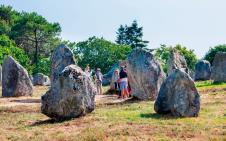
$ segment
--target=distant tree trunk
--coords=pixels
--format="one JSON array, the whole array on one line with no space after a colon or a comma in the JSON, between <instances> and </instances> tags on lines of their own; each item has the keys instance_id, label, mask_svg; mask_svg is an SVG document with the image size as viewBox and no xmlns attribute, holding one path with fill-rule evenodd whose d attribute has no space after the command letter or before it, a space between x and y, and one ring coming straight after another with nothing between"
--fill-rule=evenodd
<instances>
[{"instance_id":1,"label":"distant tree trunk","mask_svg":"<svg viewBox=\"0 0 226 141\"><path fill-rule=\"evenodd\" d=\"M35 51L34 62L36 65L37 68L38 66L38 44L37 33L37 29L34 30L35 36Z\"/></svg>"}]
</instances>

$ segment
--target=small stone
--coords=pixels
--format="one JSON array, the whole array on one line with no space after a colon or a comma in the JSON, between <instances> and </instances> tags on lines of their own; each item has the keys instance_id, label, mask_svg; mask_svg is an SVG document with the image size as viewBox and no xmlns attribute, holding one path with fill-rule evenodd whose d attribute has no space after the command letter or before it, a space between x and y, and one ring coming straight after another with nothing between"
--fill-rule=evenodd
<instances>
[{"instance_id":1,"label":"small stone","mask_svg":"<svg viewBox=\"0 0 226 141\"><path fill-rule=\"evenodd\" d=\"M180 69L186 72L187 73L189 73L189 69L188 69L186 60L185 59L179 52L174 50L174 51L171 52L168 59L167 64L167 71L168 75L169 75L173 72L175 71L173 70Z\"/></svg>"},{"instance_id":2,"label":"small stone","mask_svg":"<svg viewBox=\"0 0 226 141\"><path fill-rule=\"evenodd\" d=\"M209 80L211 75L211 67L210 63L206 60L200 60L195 66L195 80Z\"/></svg>"},{"instance_id":3,"label":"small stone","mask_svg":"<svg viewBox=\"0 0 226 141\"><path fill-rule=\"evenodd\" d=\"M33 79L33 85L50 86L48 85L50 85L50 81L49 77L45 75L42 73L38 73L34 75L32 81Z\"/></svg>"}]
</instances>

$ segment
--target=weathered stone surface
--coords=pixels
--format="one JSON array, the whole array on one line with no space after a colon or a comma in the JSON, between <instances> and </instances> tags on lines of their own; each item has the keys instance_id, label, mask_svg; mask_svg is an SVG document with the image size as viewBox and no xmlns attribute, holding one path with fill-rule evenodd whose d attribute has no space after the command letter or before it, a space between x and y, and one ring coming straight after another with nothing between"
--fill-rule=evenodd
<instances>
[{"instance_id":1,"label":"weathered stone surface","mask_svg":"<svg viewBox=\"0 0 226 141\"><path fill-rule=\"evenodd\" d=\"M191 70L189 70L189 73L188 73L190 77L194 80L195 80L195 71Z\"/></svg>"},{"instance_id":2,"label":"weathered stone surface","mask_svg":"<svg viewBox=\"0 0 226 141\"><path fill-rule=\"evenodd\" d=\"M120 66L125 66L126 65L126 61L119 61L113 65L109 71L105 74L104 73L102 84L105 86L110 84L111 83L111 79L113 74L116 69L120 69Z\"/></svg>"},{"instance_id":3,"label":"weathered stone surface","mask_svg":"<svg viewBox=\"0 0 226 141\"><path fill-rule=\"evenodd\" d=\"M33 85L37 85L46 86L50 85L50 81L49 77L41 73L38 73L34 75L32 79L33 83Z\"/></svg>"},{"instance_id":4,"label":"weathered stone surface","mask_svg":"<svg viewBox=\"0 0 226 141\"><path fill-rule=\"evenodd\" d=\"M174 50L174 51L171 52L169 56L169 58L167 62L167 70L169 72L167 72L169 76L172 72L174 72L175 69L180 69L186 72L187 73L189 73L189 69L188 69L186 61L184 57L178 52Z\"/></svg>"},{"instance_id":5,"label":"weathered stone surface","mask_svg":"<svg viewBox=\"0 0 226 141\"><path fill-rule=\"evenodd\" d=\"M29 75L29 77L31 81L32 83L33 81L33 76L31 75Z\"/></svg>"},{"instance_id":6,"label":"weathered stone surface","mask_svg":"<svg viewBox=\"0 0 226 141\"><path fill-rule=\"evenodd\" d=\"M193 81L188 74L181 70L177 69L172 73L170 74L164 82L161 87L156 102L155 100L154 109L155 111L160 114L168 114L170 113L175 116L180 117L197 117L200 109L200 97L198 92Z\"/></svg>"},{"instance_id":7,"label":"weathered stone surface","mask_svg":"<svg viewBox=\"0 0 226 141\"><path fill-rule=\"evenodd\" d=\"M0 64L0 87L2 84L2 68Z\"/></svg>"},{"instance_id":8,"label":"weathered stone surface","mask_svg":"<svg viewBox=\"0 0 226 141\"><path fill-rule=\"evenodd\" d=\"M135 48L128 57L127 68L128 77L129 81L132 91L132 95L137 98L141 100L146 100L150 99L152 100L156 99L158 93L161 85L164 79L165 79L165 75L163 71L160 66L159 62L155 59L153 54L149 51L144 49L141 49Z\"/></svg>"},{"instance_id":9,"label":"weathered stone surface","mask_svg":"<svg viewBox=\"0 0 226 141\"><path fill-rule=\"evenodd\" d=\"M211 75L211 66L209 62L205 60L200 60L195 66L195 80L209 80Z\"/></svg>"},{"instance_id":10,"label":"weathered stone surface","mask_svg":"<svg viewBox=\"0 0 226 141\"><path fill-rule=\"evenodd\" d=\"M51 88L46 94L42 96L42 102L41 111L46 115L52 118L57 120L61 120L80 116L92 111L94 108L94 97L96 93L96 89L90 79L80 68L75 65L75 61L72 53L70 49L63 45L60 45L54 52L51 59L52 63L51 80Z\"/></svg>"},{"instance_id":11,"label":"weathered stone surface","mask_svg":"<svg viewBox=\"0 0 226 141\"><path fill-rule=\"evenodd\" d=\"M50 92L52 91L47 92L43 97L42 95L42 105L41 109L43 113L52 118L55 119L59 120L73 118L81 116L93 111L95 106L95 101L96 89L93 83L89 77L82 71L82 69L75 65L68 65L59 75L59 79L56 80L60 82L58 83L59 91L55 93Z\"/></svg>"},{"instance_id":12,"label":"weathered stone surface","mask_svg":"<svg viewBox=\"0 0 226 141\"><path fill-rule=\"evenodd\" d=\"M31 96L33 92L33 86L28 74L27 70L24 68L16 61L10 56L8 56L8 57L4 59L2 70L2 96L5 97L10 97L27 96Z\"/></svg>"},{"instance_id":13,"label":"weathered stone surface","mask_svg":"<svg viewBox=\"0 0 226 141\"><path fill-rule=\"evenodd\" d=\"M221 53L217 53L214 58L214 60L212 64L212 70L211 77L214 81L215 82L226 82L226 52L219 52Z\"/></svg>"}]
</instances>

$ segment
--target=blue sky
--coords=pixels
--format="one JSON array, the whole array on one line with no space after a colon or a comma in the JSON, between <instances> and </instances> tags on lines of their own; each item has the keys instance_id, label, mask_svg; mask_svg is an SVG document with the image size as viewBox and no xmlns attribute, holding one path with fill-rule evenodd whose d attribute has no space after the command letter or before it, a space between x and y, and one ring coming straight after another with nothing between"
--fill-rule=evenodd
<instances>
[{"instance_id":1,"label":"blue sky","mask_svg":"<svg viewBox=\"0 0 226 141\"><path fill-rule=\"evenodd\" d=\"M226 1L224 0L1 0L0 4L10 5L16 10L29 12L34 11L45 17L48 20L52 22L59 22L62 28L62 32L61 37L64 39L78 42L79 41L85 40L89 37L94 35L99 37L103 37L108 40L115 41L116 33L115 33L120 24L130 24L135 19L137 20L139 25L143 26L144 30L144 39L150 41L149 46L151 48L159 47L160 44L165 44L169 45L182 44L191 49L194 49L198 57L199 58L203 57L210 47L220 44L226 43Z\"/></svg>"}]
</instances>

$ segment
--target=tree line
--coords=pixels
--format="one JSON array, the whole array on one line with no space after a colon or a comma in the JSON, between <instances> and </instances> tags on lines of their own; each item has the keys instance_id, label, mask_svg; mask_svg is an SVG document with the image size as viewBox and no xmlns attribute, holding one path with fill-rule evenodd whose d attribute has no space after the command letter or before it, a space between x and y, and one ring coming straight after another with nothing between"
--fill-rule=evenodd
<instances>
[{"instance_id":1,"label":"tree line","mask_svg":"<svg viewBox=\"0 0 226 141\"><path fill-rule=\"evenodd\" d=\"M130 25L120 25L116 33L116 38L115 43L107 40L102 37L100 38L94 36L90 37L86 40L77 43L69 41L65 41L60 38L61 28L60 24L56 22L52 23L48 21L42 16L34 12L24 12L26 11L19 12L8 6L1 5L0 8L0 65L6 55L11 55L18 61L28 70L31 75L40 72L49 75L50 73L50 57L53 50L60 44L65 44L71 48L77 59L78 65L84 68L88 63L92 69L98 67L102 69L103 73L106 73L111 67L115 63L119 60L124 60L133 48L148 48L149 41L143 40L143 27L138 25L138 23L135 19ZM181 45L172 46L160 45L160 47L154 50L154 54L160 61L165 72L166 70L166 64L169 54L172 49L178 50L185 58L190 69L193 70L197 60L194 50L190 50ZM215 55L218 51L226 52L226 45L220 45L209 49L204 58L212 62Z\"/></svg>"}]
</instances>

